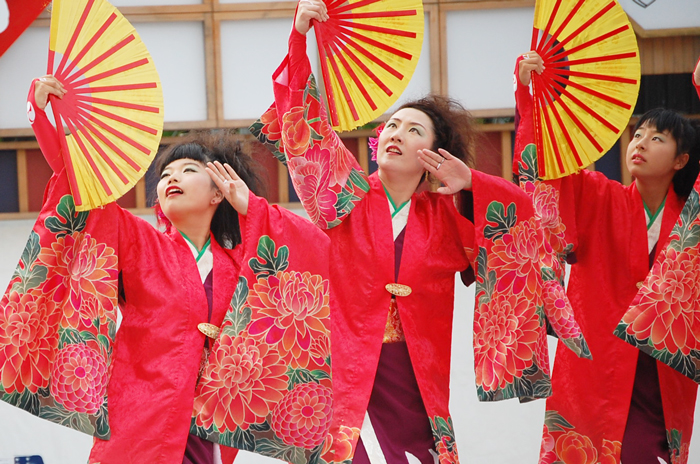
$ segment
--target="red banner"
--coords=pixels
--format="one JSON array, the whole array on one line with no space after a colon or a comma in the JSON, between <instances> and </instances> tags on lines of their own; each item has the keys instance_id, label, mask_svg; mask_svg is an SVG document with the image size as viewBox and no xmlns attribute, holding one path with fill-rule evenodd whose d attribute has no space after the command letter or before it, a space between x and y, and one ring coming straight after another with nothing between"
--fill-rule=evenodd
<instances>
[{"instance_id":1,"label":"red banner","mask_svg":"<svg viewBox=\"0 0 700 464\"><path fill-rule=\"evenodd\" d=\"M50 0L0 0L0 55L1 57L14 42L26 29L46 7L50 2Z\"/></svg>"}]
</instances>

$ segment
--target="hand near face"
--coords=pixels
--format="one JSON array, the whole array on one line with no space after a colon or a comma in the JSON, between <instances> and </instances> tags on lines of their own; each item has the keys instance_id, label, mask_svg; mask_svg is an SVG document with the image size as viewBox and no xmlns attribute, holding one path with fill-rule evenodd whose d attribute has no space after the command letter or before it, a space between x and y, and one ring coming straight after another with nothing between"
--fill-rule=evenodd
<instances>
[{"instance_id":1,"label":"hand near face","mask_svg":"<svg viewBox=\"0 0 700 464\"><path fill-rule=\"evenodd\" d=\"M249 188L245 183L237 174L231 166L227 163L223 165L216 160L214 163L207 163L206 171L227 200L240 215L247 215L249 200Z\"/></svg>"},{"instance_id":2,"label":"hand near face","mask_svg":"<svg viewBox=\"0 0 700 464\"><path fill-rule=\"evenodd\" d=\"M431 150L426 149L418 150L418 157L423 167L438 179L445 185L437 189L437 192L443 194L453 194L465 189L468 190L472 188L472 180L471 169L461 160L455 157L445 150L440 148L437 153Z\"/></svg>"}]
</instances>

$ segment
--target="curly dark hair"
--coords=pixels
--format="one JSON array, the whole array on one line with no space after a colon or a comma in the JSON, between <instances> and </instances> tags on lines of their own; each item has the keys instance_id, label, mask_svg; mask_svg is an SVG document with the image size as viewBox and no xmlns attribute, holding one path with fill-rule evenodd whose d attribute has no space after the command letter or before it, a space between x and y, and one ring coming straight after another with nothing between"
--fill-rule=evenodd
<instances>
[{"instance_id":1,"label":"curly dark hair","mask_svg":"<svg viewBox=\"0 0 700 464\"><path fill-rule=\"evenodd\" d=\"M700 121L688 119L672 109L657 108L648 111L641 116L634 128L634 132L644 124L654 126L660 132L668 131L677 143L676 157L688 153L689 159L685 166L676 173L673 178L674 191L680 198L687 198L700 171Z\"/></svg>"},{"instance_id":2,"label":"curly dark hair","mask_svg":"<svg viewBox=\"0 0 700 464\"><path fill-rule=\"evenodd\" d=\"M468 166L473 167L474 152L477 134L475 124L471 115L458 101L442 95L430 94L422 98L404 103L399 109L412 108L425 113L430 119L433 125L435 139L433 147L434 151L441 148L465 162Z\"/></svg>"},{"instance_id":3,"label":"curly dark hair","mask_svg":"<svg viewBox=\"0 0 700 464\"><path fill-rule=\"evenodd\" d=\"M232 132L223 130L213 131L195 131L191 132L176 143L169 146L156 157L155 166L158 177L169 164L180 159L190 159L203 163L218 161L223 164L228 163L248 186L252 192L259 196L264 195L264 186L260 174L260 166L249 154L245 153L242 144ZM211 230L216 240L222 247L233 248L241 242L241 236L237 213L227 201L221 201L212 219Z\"/></svg>"}]
</instances>

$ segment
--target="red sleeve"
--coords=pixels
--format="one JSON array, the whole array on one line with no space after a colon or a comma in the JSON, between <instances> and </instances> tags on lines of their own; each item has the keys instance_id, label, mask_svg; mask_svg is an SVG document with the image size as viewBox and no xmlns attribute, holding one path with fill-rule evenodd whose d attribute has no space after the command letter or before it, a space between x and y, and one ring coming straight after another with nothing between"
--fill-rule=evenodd
<instances>
[{"instance_id":1,"label":"red sleeve","mask_svg":"<svg viewBox=\"0 0 700 464\"><path fill-rule=\"evenodd\" d=\"M57 131L50 122L44 110L38 108L35 99L35 94L34 90L35 82L39 79L34 79L31 84L27 100L27 115L42 152L49 165L55 173L60 173L64 167L64 163L61 152L59 139Z\"/></svg>"},{"instance_id":2,"label":"red sleeve","mask_svg":"<svg viewBox=\"0 0 700 464\"><path fill-rule=\"evenodd\" d=\"M693 75L691 78L698 94L698 95L700 99L700 82L696 82L694 76L694 72ZM700 65L700 59L699 59L694 69L696 72Z\"/></svg>"}]
</instances>

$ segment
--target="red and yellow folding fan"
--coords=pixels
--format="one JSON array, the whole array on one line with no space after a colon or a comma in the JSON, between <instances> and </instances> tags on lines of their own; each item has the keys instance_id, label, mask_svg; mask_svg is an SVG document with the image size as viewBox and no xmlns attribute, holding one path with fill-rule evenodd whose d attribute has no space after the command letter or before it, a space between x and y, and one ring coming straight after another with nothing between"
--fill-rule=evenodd
<instances>
[{"instance_id":1,"label":"red and yellow folding fan","mask_svg":"<svg viewBox=\"0 0 700 464\"><path fill-rule=\"evenodd\" d=\"M50 97L70 184L77 211L84 211L112 202L124 194L143 176L158 150L163 124L163 105L162 88L152 59L133 27L112 5L103 0L54 0L52 12L48 73L54 75L64 86L67 92L62 99Z\"/></svg>"},{"instance_id":2,"label":"red and yellow folding fan","mask_svg":"<svg viewBox=\"0 0 700 464\"><path fill-rule=\"evenodd\" d=\"M538 0L535 9L534 27L531 49L536 50L544 60L545 70L541 75L533 74L536 138L539 172L543 179L559 178L578 171L602 157L618 139L622 131L627 125L637 100L640 78L640 61L635 35L624 11L615 0Z\"/></svg>"},{"instance_id":3,"label":"red and yellow folding fan","mask_svg":"<svg viewBox=\"0 0 700 464\"><path fill-rule=\"evenodd\" d=\"M416 67L421 51L423 38L424 16L421 0L325 0L328 9L329 21L314 24L331 122L336 131L347 131L363 125L384 113L398 98L405 89Z\"/></svg>"}]
</instances>

